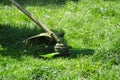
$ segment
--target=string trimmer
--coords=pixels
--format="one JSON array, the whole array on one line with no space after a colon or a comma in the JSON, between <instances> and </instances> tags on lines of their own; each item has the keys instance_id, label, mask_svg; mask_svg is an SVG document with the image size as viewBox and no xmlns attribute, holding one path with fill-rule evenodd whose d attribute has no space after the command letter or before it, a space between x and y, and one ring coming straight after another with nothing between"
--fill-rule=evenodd
<instances>
[{"instance_id":1,"label":"string trimmer","mask_svg":"<svg viewBox=\"0 0 120 80\"><path fill-rule=\"evenodd\" d=\"M10 0L13 4L27 16L34 22L43 30L45 31L45 33L41 33L41 34L30 37L26 39L26 43L32 45L33 46L36 42L36 44L40 43L43 44L41 43L49 44L53 44L54 46L55 53L56 52L58 52L60 56L61 55L68 55L69 54L69 50L67 45L65 43L63 37L64 34L62 34L59 36L52 31L50 30L44 25L40 22L32 15L31 14L31 13L26 10L19 4L14 0Z\"/></svg>"}]
</instances>

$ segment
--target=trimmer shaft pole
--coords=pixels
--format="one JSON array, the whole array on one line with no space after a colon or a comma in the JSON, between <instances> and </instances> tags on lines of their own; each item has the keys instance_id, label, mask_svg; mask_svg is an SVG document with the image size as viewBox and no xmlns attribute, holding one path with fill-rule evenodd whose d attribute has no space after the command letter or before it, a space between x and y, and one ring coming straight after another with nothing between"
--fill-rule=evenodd
<instances>
[{"instance_id":1,"label":"trimmer shaft pole","mask_svg":"<svg viewBox=\"0 0 120 80\"><path fill-rule=\"evenodd\" d=\"M14 0L9 0L20 10L33 21L41 28L46 32L49 33L52 37L52 39L53 37L56 42L60 42L60 39L59 38L55 33L50 30L44 25L40 22L30 13L26 10L19 4Z\"/></svg>"}]
</instances>

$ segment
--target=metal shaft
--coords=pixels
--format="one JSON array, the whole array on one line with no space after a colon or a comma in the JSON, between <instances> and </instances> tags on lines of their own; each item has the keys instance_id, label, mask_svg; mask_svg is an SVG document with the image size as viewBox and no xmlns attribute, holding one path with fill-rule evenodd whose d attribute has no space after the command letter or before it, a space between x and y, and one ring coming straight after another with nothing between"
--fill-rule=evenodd
<instances>
[{"instance_id":1,"label":"metal shaft","mask_svg":"<svg viewBox=\"0 0 120 80\"><path fill-rule=\"evenodd\" d=\"M60 40L56 34L50 30L44 25L35 18L31 13L26 10L19 4L14 0L10 0L14 5L26 15L33 21L41 28L46 32L50 34L51 34L51 35L54 39L56 42L60 42Z\"/></svg>"}]
</instances>

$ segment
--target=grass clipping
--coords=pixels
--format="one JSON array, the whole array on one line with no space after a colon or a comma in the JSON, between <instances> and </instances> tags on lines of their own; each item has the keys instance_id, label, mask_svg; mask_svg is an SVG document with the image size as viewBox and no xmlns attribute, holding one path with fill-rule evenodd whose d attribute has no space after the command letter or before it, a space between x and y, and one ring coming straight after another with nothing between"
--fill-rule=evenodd
<instances>
[{"instance_id":1,"label":"grass clipping","mask_svg":"<svg viewBox=\"0 0 120 80\"><path fill-rule=\"evenodd\" d=\"M57 53L51 53L42 55L38 55L41 57L46 58L51 58L55 56L56 55L61 54L59 53L55 52Z\"/></svg>"}]
</instances>

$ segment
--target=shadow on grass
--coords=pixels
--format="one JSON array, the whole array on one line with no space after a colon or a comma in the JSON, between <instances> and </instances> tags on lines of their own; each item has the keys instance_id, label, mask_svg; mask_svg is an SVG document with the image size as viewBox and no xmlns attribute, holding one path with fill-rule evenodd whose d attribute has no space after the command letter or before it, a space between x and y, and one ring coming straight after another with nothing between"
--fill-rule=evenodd
<instances>
[{"instance_id":1,"label":"shadow on grass","mask_svg":"<svg viewBox=\"0 0 120 80\"><path fill-rule=\"evenodd\" d=\"M93 55L95 53L94 49L76 49L72 48L71 50L70 48L70 58L76 58L80 56L89 55Z\"/></svg>"},{"instance_id":2,"label":"shadow on grass","mask_svg":"<svg viewBox=\"0 0 120 80\"><path fill-rule=\"evenodd\" d=\"M1 45L3 49L0 50L0 55L5 56L9 56L16 59L20 60L22 56L31 56L39 58L39 56L41 53L45 53L49 52L49 53L54 51L53 44L51 47L49 44L49 46L46 50L45 46L39 45L41 46L28 48L25 46L25 42L24 41L29 37L33 36L42 32L42 31L36 28L35 29L31 29L24 26L20 27L20 28L15 26L5 25L0 25L0 45ZM68 57L72 58L76 58L79 55L90 55L94 54L94 50L88 49L76 49L72 48L71 50L70 48L70 56Z\"/></svg>"},{"instance_id":3,"label":"shadow on grass","mask_svg":"<svg viewBox=\"0 0 120 80\"><path fill-rule=\"evenodd\" d=\"M40 6L51 5L55 4L60 5L62 5L66 3L66 1L70 1L77 2L79 0L15 0L19 3L23 5L21 6ZM8 0L0 0L0 3L6 5L10 5L12 3Z\"/></svg>"},{"instance_id":4,"label":"shadow on grass","mask_svg":"<svg viewBox=\"0 0 120 80\"><path fill-rule=\"evenodd\" d=\"M8 25L0 25L0 44L3 48L4 49L0 50L0 54L3 56L8 56L18 59L20 59L22 55L32 55L31 53L29 54L27 53L29 52L25 52L26 48L25 46L25 42L24 42L27 38L40 33L42 31L36 28L32 29L26 27L22 27L18 28L20 27L17 27L13 26L15 27Z\"/></svg>"}]
</instances>

